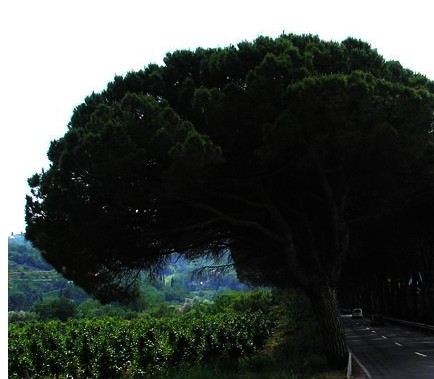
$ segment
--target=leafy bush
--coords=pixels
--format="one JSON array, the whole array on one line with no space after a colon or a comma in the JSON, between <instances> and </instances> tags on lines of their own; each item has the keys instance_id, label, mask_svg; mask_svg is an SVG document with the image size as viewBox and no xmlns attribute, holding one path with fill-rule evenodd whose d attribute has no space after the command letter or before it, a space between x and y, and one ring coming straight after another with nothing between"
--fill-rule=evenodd
<instances>
[{"instance_id":1,"label":"leafy bush","mask_svg":"<svg viewBox=\"0 0 434 379\"><path fill-rule=\"evenodd\" d=\"M35 321L38 319L38 315L34 312L26 311L9 311L8 314L8 321L9 323L14 322L24 322Z\"/></svg>"},{"instance_id":2,"label":"leafy bush","mask_svg":"<svg viewBox=\"0 0 434 379\"><path fill-rule=\"evenodd\" d=\"M56 319L61 321L65 321L75 316L77 311L77 307L74 301L65 297L60 297L50 300L46 301L42 300L36 301L33 306L34 312L38 315L40 319Z\"/></svg>"}]
</instances>

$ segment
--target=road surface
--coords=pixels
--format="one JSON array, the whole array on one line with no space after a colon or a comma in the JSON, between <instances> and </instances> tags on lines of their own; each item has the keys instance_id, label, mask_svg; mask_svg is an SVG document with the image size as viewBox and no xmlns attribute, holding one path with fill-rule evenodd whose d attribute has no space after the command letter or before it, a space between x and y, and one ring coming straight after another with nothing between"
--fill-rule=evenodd
<instances>
[{"instance_id":1,"label":"road surface","mask_svg":"<svg viewBox=\"0 0 434 379\"><path fill-rule=\"evenodd\" d=\"M375 379L434 379L434 333L420 330L391 323L386 321L384 326L380 326L372 327L366 318L354 320L350 317L343 317L347 342L349 348L358 360L366 369L368 373L365 377Z\"/></svg>"}]
</instances>

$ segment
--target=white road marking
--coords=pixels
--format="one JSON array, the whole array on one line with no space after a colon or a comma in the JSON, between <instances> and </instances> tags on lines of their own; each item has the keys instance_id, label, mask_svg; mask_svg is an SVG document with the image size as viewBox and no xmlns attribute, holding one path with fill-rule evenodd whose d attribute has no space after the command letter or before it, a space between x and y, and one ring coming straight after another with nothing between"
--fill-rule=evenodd
<instances>
[{"instance_id":1,"label":"white road marking","mask_svg":"<svg viewBox=\"0 0 434 379\"><path fill-rule=\"evenodd\" d=\"M383 339L387 339L387 337L386 336L382 336Z\"/></svg>"},{"instance_id":2,"label":"white road marking","mask_svg":"<svg viewBox=\"0 0 434 379\"><path fill-rule=\"evenodd\" d=\"M416 354L423 357L427 357L427 355L417 352L414 353Z\"/></svg>"},{"instance_id":3,"label":"white road marking","mask_svg":"<svg viewBox=\"0 0 434 379\"><path fill-rule=\"evenodd\" d=\"M377 332L373 330L370 332L375 333Z\"/></svg>"},{"instance_id":4,"label":"white road marking","mask_svg":"<svg viewBox=\"0 0 434 379\"><path fill-rule=\"evenodd\" d=\"M402 344L395 342L395 345L402 347Z\"/></svg>"}]
</instances>

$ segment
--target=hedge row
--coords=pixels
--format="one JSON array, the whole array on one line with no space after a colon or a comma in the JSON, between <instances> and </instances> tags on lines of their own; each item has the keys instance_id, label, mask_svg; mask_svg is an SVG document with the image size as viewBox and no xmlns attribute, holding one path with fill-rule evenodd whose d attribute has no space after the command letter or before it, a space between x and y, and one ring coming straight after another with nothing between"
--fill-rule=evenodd
<instances>
[{"instance_id":1,"label":"hedge row","mask_svg":"<svg viewBox=\"0 0 434 379\"><path fill-rule=\"evenodd\" d=\"M64 322L57 321L20 323L10 323L9 328L9 378L105 378L136 378L153 376L181 366L187 366L211 360L219 356L224 355L235 359L253 352L262 347L272 328L271 322L260 312L240 314L229 313L204 316L193 318L189 315L162 319L154 319L150 317L142 317L130 320L111 318L88 320L77 319Z\"/></svg>"}]
</instances>

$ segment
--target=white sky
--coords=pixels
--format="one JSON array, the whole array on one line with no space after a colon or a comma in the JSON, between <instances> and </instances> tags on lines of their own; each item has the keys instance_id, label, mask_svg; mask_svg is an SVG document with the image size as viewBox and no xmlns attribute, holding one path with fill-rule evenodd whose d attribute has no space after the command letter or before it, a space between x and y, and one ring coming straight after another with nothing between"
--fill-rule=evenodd
<instances>
[{"instance_id":1,"label":"white sky","mask_svg":"<svg viewBox=\"0 0 434 379\"><path fill-rule=\"evenodd\" d=\"M421 73L434 80L434 23L430 0L395 1L381 0L352 1L348 0L249 1L225 0L214 1L124 0L115 1L103 0L2 0L0 7L0 104L1 148L3 169L2 192L2 234L24 231L24 199L27 192L27 178L48 165L46 154L50 141L63 135L73 110L89 93L101 91L115 75L142 68L152 62L161 63L165 53L182 48L226 46L244 40L252 40L261 34L275 37L284 32L317 34L322 39L340 41L349 36L367 41L387 59L398 59L404 66Z\"/></svg>"}]
</instances>

